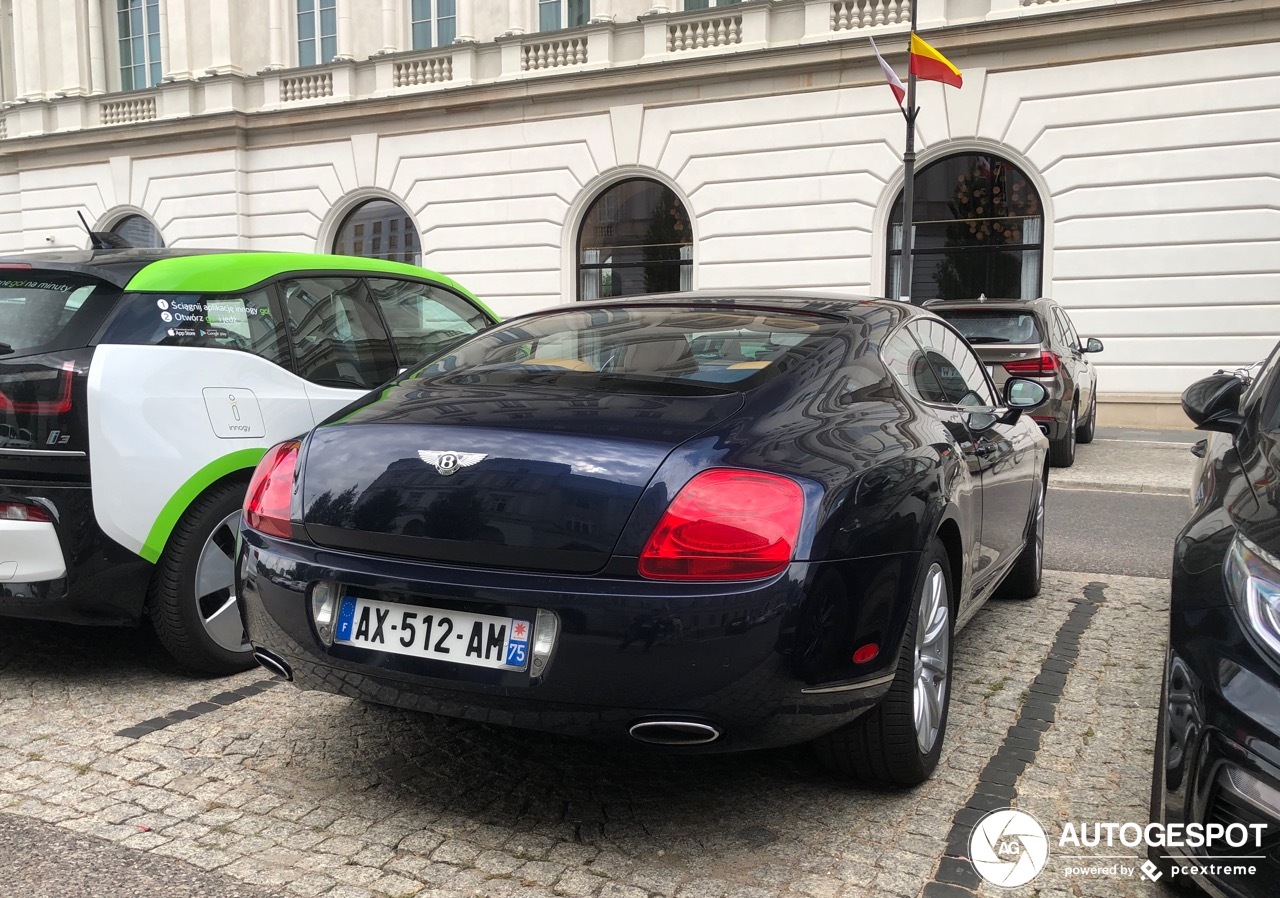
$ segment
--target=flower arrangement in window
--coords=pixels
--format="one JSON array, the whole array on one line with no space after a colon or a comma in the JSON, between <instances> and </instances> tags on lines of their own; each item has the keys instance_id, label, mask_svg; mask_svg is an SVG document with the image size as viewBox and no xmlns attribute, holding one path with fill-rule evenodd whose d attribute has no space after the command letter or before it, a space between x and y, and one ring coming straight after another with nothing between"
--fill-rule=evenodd
<instances>
[{"instance_id":1,"label":"flower arrangement in window","mask_svg":"<svg viewBox=\"0 0 1280 898\"><path fill-rule=\"evenodd\" d=\"M1038 195L1021 171L998 157L977 155L970 171L957 176L953 200L949 205L956 224L949 229L949 242L953 245L977 244L990 245L1023 244L1023 227L1025 219L1041 215Z\"/></svg>"}]
</instances>

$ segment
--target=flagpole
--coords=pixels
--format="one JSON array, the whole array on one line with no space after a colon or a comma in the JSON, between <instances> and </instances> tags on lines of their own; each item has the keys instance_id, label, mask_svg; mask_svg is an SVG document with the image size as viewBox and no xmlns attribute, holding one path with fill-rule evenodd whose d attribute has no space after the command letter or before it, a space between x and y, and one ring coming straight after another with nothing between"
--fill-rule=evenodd
<instances>
[{"instance_id":1,"label":"flagpole","mask_svg":"<svg viewBox=\"0 0 1280 898\"><path fill-rule=\"evenodd\" d=\"M916 105L916 76L909 65L907 88L906 121L906 140L903 158L904 174L903 215L899 280L899 298L920 305L912 296L914 178L915 158L914 126L918 109ZM910 32L913 36L916 31L918 0L912 0ZM910 59L910 40L909 36L909 55Z\"/></svg>"}]
</instances>

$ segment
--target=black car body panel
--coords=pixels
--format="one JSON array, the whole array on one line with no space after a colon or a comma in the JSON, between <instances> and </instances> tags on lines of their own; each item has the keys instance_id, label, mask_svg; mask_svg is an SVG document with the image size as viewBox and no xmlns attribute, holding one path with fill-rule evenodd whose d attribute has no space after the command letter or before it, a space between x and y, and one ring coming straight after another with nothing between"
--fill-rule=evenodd
<instances>
[{"instance_id":1,"label":"black car body panel","mask_svg":"<svg viewBox=\"0 0 1280 898\"><path fill-rule=\"evenodd\" d=\"M1031 422L999 423L995 408L933 407L906 395L878 358L885 340L922 313L909 305L842 298L698 294L579 306L604 321L637 305L823 316L823 335L736 385L587 381L574 372L554 372L487 392L465 377L451 381L446 371L412 372L355 411L317 427L301 444L289 540L245 526L237 565L238 593L251 642L289 670L297 684L413 709L620 741L636 721L665 716L713 724L724 736L695 750L717 751L799 743L838 729L873 706L889 687L903 641L920 552L938 538L950 553L961 623L993 592L1024 546L1045 467L1046 442ZM799 485L805 508L791 563L780 573L752 581L690 583L648 580L638 574L637 559L675 495L700 472L720 468L771 472ZM492 670L321 642L307 597L318 582L338 583L343 593L413 606L528 619L540 609L557 615L560 636L543 672ZM424 540L431 503L466 496L466 519ZM543 522L539 533L514 527L516 513L495 499L526 488ZM356 525L357 507L379 479L396 485L379 500L398 512ZM418 450L482 453L487 459L441 475ZM573 542L562 522L575 491L586 500L585 539ZM352 488L354 507L332 514L332 496ZM880 647L874 658L855 663L851 650L868 644ZM513 330L552 311L510 321L498 331ZM983 534L984 500L993 525Z\"/></svg>"},{"instance_id":2,"label":"black car body panel","mask_svg":"<svg viewBox=\"0 0 1280 898\"><path fill-rule=\"evenodd\" d=\"M1249 898L1273 895L1280 872L1280 659L1257 633L1226 570L1233 543L1239 536L1271 556L1280 558L1280 497L1277 493L1277 437L1271 413L1277 400L1278 353L1273 352L1257 383L1241 402L1242 425L1233 438L1214 439L1195 486L1196 506L1191 519L1175 541L1165 693L1158 730L1157 763L1153 772L1152 819L1169 823L1241 822L1268 826L1262 842L1233 853L1252 856L1236 863L1257 864L1254 876L1194 876L1210 894ZM1168 850L1179 864L1206 864L1208 856L1183 849Z\"/></svg>"}]
</instances>

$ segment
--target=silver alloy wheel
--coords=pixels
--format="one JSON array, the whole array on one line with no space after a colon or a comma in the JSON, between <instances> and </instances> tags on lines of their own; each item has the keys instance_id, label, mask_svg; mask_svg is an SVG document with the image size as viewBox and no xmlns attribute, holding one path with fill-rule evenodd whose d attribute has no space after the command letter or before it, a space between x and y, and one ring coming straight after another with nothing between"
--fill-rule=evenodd
<instances>
[{"instance_id":1,"label":"silver alloy wheel","mask_svg":"<svg viewBox=\"0 0 1280 898\"><path fill-rule=\"evenodd\" d=\"M195 581L195 599L200 620L208 636L221 648L234 652L248 651L249 647L244 638L244 630L234 591L234 564L235 544L242 514L237 510L222 520L213 530L202 548L197 562Z\"/></svg>"},{"instance_id":2,"label":"silver alloy wheel","mask_svg":"<svg viewBox=\"0 0 1280 898\"><path fill-rule=\"evenodd\" d=\"M950 609L945 577L941 565L935 561L926 573L919 600L915 635L913 713L918 746L922 754L930 754L938 738L947 701L950 628Z\"/></svg>"}]
</instances>

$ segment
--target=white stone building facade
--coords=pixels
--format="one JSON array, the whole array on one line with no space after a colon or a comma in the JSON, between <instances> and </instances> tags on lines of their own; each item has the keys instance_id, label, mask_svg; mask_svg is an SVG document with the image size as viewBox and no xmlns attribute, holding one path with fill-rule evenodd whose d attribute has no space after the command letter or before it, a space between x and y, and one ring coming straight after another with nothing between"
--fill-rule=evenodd
<instances>
[{"instance_id":1,"label":"white stone building facade","mask_svg":"<svg viewBox=\"0 0 1280 898\"><path fill-rule=\"evenodd\" d=\"M879 295L892 291L893 208L902 190L903 119L872 55L869 36L904 77L908 0L472 0L0 0L0 253L86 246L76 211L104 230L125 222L152 227L168 246L333 252L354 211L373 198L397 204L424 265L458 278L505 316L594 294L584 268L601 257L585 244L584 220L615 185L633 181L661 185L682 205L681 284L697 287L809 287ZM918 170L956 156L1001 159L1021 172L1039 200L1027 289L1053 296L1069 309L1080 333L1107 343L1099 363L1104 421L1175 422L1177 392L1201 374L1264 357L1280 336L1280 0L916 0L921 33L965 73L962 90L921 82Z\"/></svg>"}]
</instances>

